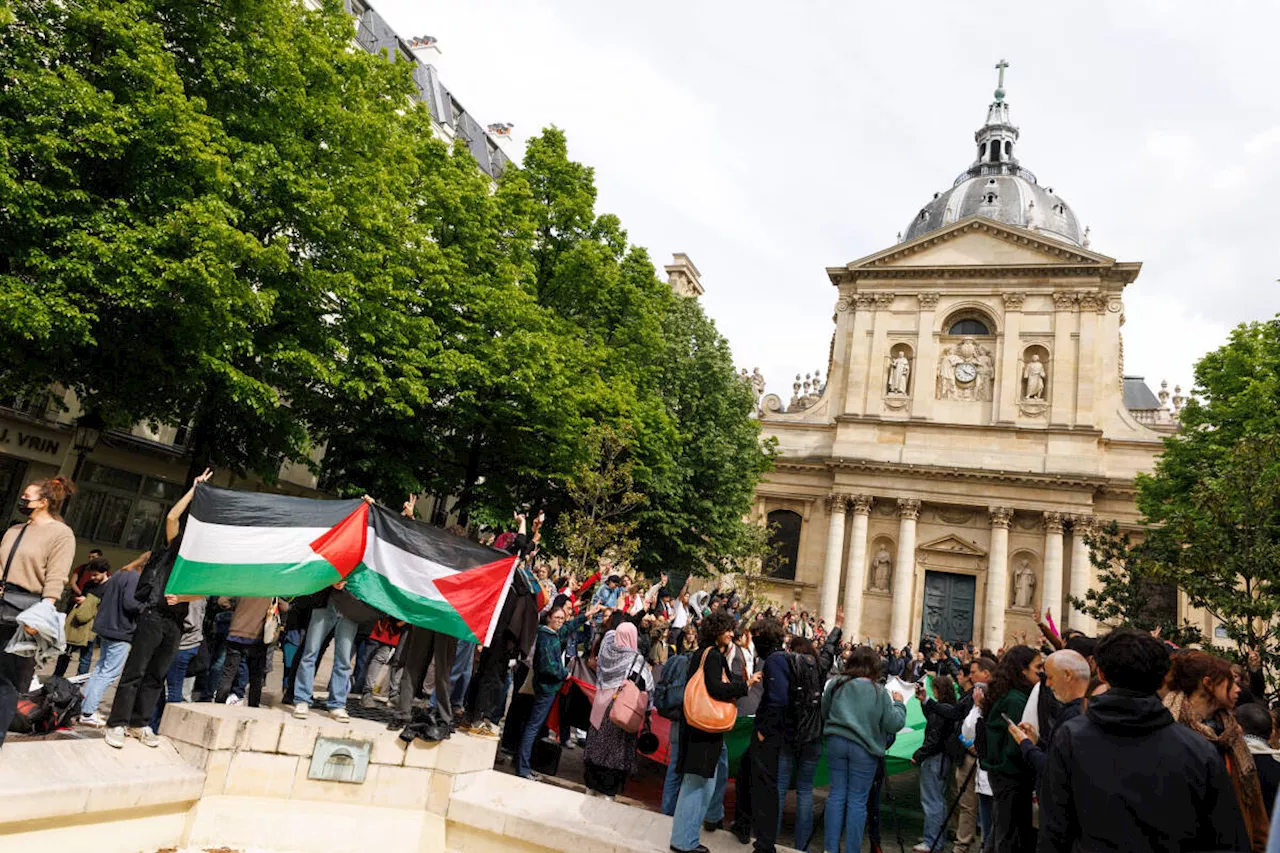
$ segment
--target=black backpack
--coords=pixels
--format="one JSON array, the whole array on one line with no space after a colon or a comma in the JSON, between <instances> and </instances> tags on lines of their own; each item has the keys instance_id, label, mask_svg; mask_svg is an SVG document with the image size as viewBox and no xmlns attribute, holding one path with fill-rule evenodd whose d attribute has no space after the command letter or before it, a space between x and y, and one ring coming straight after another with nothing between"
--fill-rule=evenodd
<instances>
[{"instance_id":1,"label":"black backpack","mask_svg":"<svg viewBox=\"0 0 1280 853\"><path fill-rule=\"evenodd\" d=\"M8 727L11 732L32 735L45 735L70 726L83 701L80 689L73 683L62 677L50 676L42 685L38 691L21 696L18 701L16 712Z\"/></svg>"},{"instance_id":2,"label":"black backpack","mask_svg":"<svg viewBox=\"0 0 1280 853\"><path fill-rule=\"evenodd\" d=\"M670 657L662 666L659 680L653 691L653 702L656 709L661 716L677 722L683 720L683 705L685 690L688 681L690 660L689 654Z\"/></svg>"},{"instance_id":3,"label":"black backpack","mask_svg":"<svg viewBox=\"0 0 1280 853\"><path fill-rule=\"evenodd\" d=\"M791 678L786 717L786 736L788 744L797 748L819 741L822 734L822 722L821 705L824 681L816 659L809 655L786 652L789 661Z\"/></svg>"}]
</instances>

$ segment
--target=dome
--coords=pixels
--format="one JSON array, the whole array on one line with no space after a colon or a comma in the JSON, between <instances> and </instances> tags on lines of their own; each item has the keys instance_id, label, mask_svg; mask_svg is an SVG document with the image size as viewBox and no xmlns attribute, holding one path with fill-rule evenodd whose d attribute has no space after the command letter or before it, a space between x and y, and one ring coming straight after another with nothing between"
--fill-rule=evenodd
<instances>
[{"instance_id":1,"label":"dome","mask_svg":"<svg viewBox=\"0 0 1280 853\"><path fill-rule=\"evenodd\" d=\"M978 216L1044 233L1049 236L1078 245L1083 245L1082 229L1073 210L1050 189L1041 187L1022 169L1020 174L963 175L958 183L949 190L938 194L922 208L904 232L904 240L910 240L967 217Z\"/></svg>"},{"instance_id":2,"label":"dome","mask_svg":"<svg viewBox=\"0 0 1280 853\"><path fill-rule=\"evenodd\" d=\"M911 240L968 217L978 216L1039 232L1078 245L1088 245L1074 211L1052 189L1040 187L1034 174L1020 165L1013 152L1020 132L1009 120L1009 105L1004 101L1003 76L1008 64L1003 61L995 67L1000 71L1000 80L985 123L975 134L977 157L967 170L959 176L949 190L939 193L918 212L904 232L903 240Z\"/></svg>"}]
</instances>

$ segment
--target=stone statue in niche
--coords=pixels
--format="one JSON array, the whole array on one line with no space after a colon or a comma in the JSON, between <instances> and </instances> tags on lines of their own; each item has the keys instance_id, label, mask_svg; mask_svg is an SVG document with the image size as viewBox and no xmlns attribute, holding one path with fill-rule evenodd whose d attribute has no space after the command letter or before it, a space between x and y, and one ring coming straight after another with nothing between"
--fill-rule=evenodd
<instances>
[{"instance_id":1,"label":"stone statue in niche","mask_svg":"<svg viewBox=\"0 0 1280 853\"><path fill-rule=\"evenodd\" d=\"M977 379L977 399L981 401L992 401L992 389L994 374L994 360L989 350L984 346L979 346L978 350Z\"/></svg>"},{"instance_id":2,"label":"stone statue in niche","mask_svg":"<svg viewBox=\"0 0 1280 853\"><path fill-rule=\"evenodd\" d=\"M956 395L956 366L962 360L948 347L943 349L939 362L938 374L939 378L939 399L954 399Z\"/></svg>"},{"instance_id":3,"label":"stone statue in niche","mask_svg":"<svg viewBox=\"0 0 1280 853\"><path fill-rule=\"evenodd\" d=\"M1047 374L1046 368L1040 361L1039 355L1033 354L1030 361L1026 365L1024 371L1025 388L1024 399L1029 400L1043 400L1046 386Z\"/></svg>"},{"instance_id":4,"label":"stone statue in niche","mask_svg":"<svg viewBox=\"0 0 1280 853\"><path fill-rule=\"evenodd\" d=\"M1036 578L1034 570L1030 566L1029 561L1024 558L1019 562L1019 566L1014 578L1014 607L1031 609L1036 585Z\"/></svg>"},{"instance_id":5,"label":"stone statue in niche","mask_svg":"<svg viewBox=\"0 0 1280 853\"><path fill-rule=\"evenodd\" d=\"M890 362L888 385L888 393L898 395L906 395L908 391L911 368L911 363L904 351L899 350Z\"/></svg>"},{"instance_id":6,"label":"stone statue in niche","mask_svg":"<svg viewBox=\"0 0 1280 853\"><path fill-rule=\"evenodd\" d=\"M882 543L872 562L871 575L871 589L886 592L890 591L890 582L892 566L892 559L886 547Z\"/></svg>"}]
</instances>

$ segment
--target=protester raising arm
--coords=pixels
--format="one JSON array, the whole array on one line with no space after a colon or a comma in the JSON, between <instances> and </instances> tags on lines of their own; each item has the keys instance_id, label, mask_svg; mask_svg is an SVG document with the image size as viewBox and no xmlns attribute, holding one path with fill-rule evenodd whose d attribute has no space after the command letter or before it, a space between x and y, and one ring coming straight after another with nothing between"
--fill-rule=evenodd
<instances>
[{"instance_id":1,"label":"protester raising arm","mask_svg":"<svg viewBox=\"0 0 1280 853\"><path fill-rule=\"evenodd\" d=\"M194 496L195 486L208 481L212 476L212 470L207 467L202 474L196 477L191 488L173 505L166 517L166 543L171 543L177 536L181 528L181 518L188 508Z\"/></svg>"}]
</instances>

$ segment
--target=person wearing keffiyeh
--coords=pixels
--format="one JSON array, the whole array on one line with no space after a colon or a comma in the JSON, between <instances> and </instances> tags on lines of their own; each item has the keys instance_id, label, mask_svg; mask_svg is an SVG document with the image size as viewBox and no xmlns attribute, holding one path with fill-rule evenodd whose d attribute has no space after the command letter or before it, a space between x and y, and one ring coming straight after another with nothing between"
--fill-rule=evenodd
<instances>
[{"instance_id":1,"label":"person wearing keffiyeh","mask_svg":"<svg viewBox=\"0 0 1280 853\"><path fill-rule=\"evenodd\" d=\"M629 678L638 678L646 694L653 689L653 677L648 665L639 651L637 627L631 622L622 622L616 629L607 633L601 642L596 667L596 690L591 716L591 726L584 755L584 779L590 791L611 798L619 794L635 764L637 733L625 732L608 718L609 707L616 692Z\"/></svg>"},{"instance_id":2,"label":"person wearing keffiyeh","mask_svg":"<svg viewBox=\"0 0 1280 853\"><path fill-rule=\"evenodd\" d=\"M1228 661L1202 651L1186 651L1174 656L1166 683L1167 692L1162 701L1176 722L1188 727L1214 745L1225 762L1254 853L1263 853L1266 847L1269 829L1268 809L1263 799L1257 770L1240 725L1232 713L1239 691Z\"/></svg>"}]
</instances>

